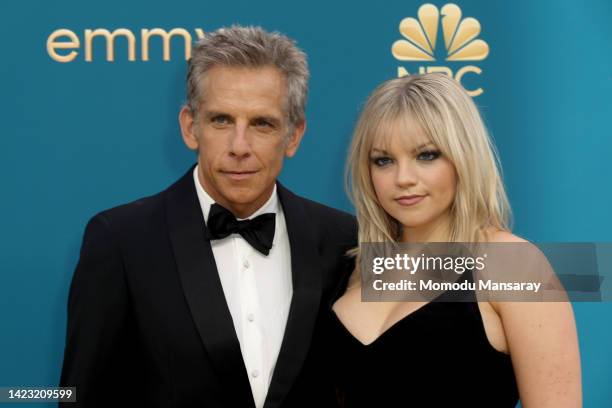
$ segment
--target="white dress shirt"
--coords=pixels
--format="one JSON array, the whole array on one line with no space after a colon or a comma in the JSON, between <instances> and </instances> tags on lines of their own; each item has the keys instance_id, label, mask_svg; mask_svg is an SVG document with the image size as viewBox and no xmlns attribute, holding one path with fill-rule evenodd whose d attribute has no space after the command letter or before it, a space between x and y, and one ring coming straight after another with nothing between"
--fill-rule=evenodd
<instances>
[{"instance_id":1,"label":"white dress shirt","mask_svg":"<svg viewBox=\"0 0 612 408\"><path fill-rule=\"evenodd\" d=\"M238 234L232 234L225 238L211 241L212 250L224 293L231 315L250 383L256 407L263 407L276 363L284 333L293 292L292 281L290 248L284 215L277 194L275 186L271 196L265 204L248 218L253 218L264 213L276 213L275 232L272 247L267 257L251 247L249 243ZM211 204L216 203L203 188L199 181L197 165L193 173L197 194L204 218L207 222Z\"/></svg>"}]
</instances>

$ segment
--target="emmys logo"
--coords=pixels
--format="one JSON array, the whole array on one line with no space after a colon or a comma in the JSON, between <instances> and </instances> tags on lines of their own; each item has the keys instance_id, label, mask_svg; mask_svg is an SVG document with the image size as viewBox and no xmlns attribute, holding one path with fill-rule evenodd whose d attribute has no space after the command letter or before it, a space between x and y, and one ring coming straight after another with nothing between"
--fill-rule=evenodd
<instances>
[{"instance_id":1,"label":"emmys logo","mask_svg":"<svg viewBox=\"0 0 612 408\"><path fill-rule=\"evenodd\" d=\"M171 55L171 41L173 37L182 38L184 46L184 55L186 60L191 58L193 37L189 31L183 28L174 28L169 31L159 28L141 29L139 37L130 30L125 28L119 28L111 32L105 28L85 29L82 40L74 31L67 29L58 29L52 32L47 39L47 52L55 62L66 63L74 61L82 50L86 62L93 62L94 39L99 36L99 41L104 41L106 46L106 61L115 62L115 39L120 37L127 43L127 59L132 62L137 60L137 45L140 41L140 56L142 61L149 61L149 44L152 37L157 37L161 40L163 61L170 61ZM206 33L201 29L197 27L194 31L196 39L202 39Z\"/></svg>"},{"instance_id":2,"label":"emmys logo","mask_svg":"<svg viewBox=\"0 0 612 408\"><path fill-rule=\"evenodd\" d=\"M391 49L392 55L400 61L412 61L431 62L436 61L435 51L437 42L439 23L441 23L446 56L445 60L450 62L473 61L480 61L485 59L489 52L489 46L484 40L477 39L481 29L480 24L475 18L469 17L462 20L462 11L457 5L451 3L444 5L440 10L433 4L423 4L418 11L418 20L411 17L405 18L400 22L399 31L405 39L401 39L394 42ZM482 71L479 67L471 65L463 66L454 73L449 66L430 66L419 66L419 73L442 72L456 79L460 84L465 74L470 73L480 75ZM477 96L483 93L482 87L472 90L466 90L470 96ZM405 67L398 67L398 77L410 75Z\"/></svg>"}]
</instances>

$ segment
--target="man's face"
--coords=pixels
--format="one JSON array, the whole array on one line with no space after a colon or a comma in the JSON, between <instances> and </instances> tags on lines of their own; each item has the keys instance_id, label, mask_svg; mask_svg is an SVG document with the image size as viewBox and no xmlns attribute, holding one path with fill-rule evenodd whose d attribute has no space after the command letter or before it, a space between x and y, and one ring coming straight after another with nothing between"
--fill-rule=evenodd
<instances>
[{"instance_id":1,"label":"man's face","mask_svg":"<svg viewBox=\"0 0 612 408\"><path fill-rule=\"evenodd\" d=\"M196 124L188 108L184 108L179 117L184 140L188 147L198 151L199 180L206 192L218 203L227 208L240 218L248 217L266 202L272 193L276 179L281 170L284 156L291 157L296 153L306 124L297 125L292 135L287 135L288 125L285 112L286 88L285 80L280 71L273 67L254 68L239 68L218 66L209 70L201 84L202 99Z\"/></svg>"}]
</instances>

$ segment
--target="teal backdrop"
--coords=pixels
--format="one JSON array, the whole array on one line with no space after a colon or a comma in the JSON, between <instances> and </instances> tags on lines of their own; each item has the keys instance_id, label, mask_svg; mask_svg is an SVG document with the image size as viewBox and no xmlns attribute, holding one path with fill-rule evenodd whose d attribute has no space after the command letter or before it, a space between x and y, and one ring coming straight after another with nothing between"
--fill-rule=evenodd
<instances>
[{"instance_id":1,"label":"teal backdrop","mask_svg":"<svg viewBox=\"0 0 612 408\"><path fill-rule=\"evenodd\" d=\"M290 35L308 53L311 72L307 133L297 156L287 162L280 180L299 194L345 210L353 211L343 189L343 172L347 147L357 114L369 92L381 82L397 75L398 66L415 73L422 66L447 66L454 72L466 65L477 66L482 73L464 75L465 88L483 88L484 92L475 98L498 147L515 219L515 233L537 242L612 242L612 143L610 123L612 116L612 2L607 0L503 1L456 0L465 17L476 17L482 28L479 37L488 43L490 52L484 61L444 62L444 47L436 48L436 62L397 61L391 53L391 45L402 37L397 27L404 17L416 17L422 1L328 1L294 2L269 0L197 1L44 1L0 2L0 33L2 40L0 72L0 173L1 177L0 224L0 386L56 386L60 373L65 335L67 293L87 220L98 211L160 191L182 175L194 161L194 155L182 144L176 116L184 99L185 57L181 39L173 39L170 61L162 61L160 40L151 40L150 61L142 61L139 32L145 28L212 30L233 23L258 25ZM612 302L574 304L579 333L586 407L612 407ZM130 29L136 36L136 62L128 61L126 39L116 39L114 63L106 61L104 40L94 39L91 63L85 60L84 29ZM79 37L80 47L74 61L62 63L52 59L46 47L49 36L58 29L69 29ZM64 49L56 52L64 56L71 51Z\"/></svg>"}]
</instances>

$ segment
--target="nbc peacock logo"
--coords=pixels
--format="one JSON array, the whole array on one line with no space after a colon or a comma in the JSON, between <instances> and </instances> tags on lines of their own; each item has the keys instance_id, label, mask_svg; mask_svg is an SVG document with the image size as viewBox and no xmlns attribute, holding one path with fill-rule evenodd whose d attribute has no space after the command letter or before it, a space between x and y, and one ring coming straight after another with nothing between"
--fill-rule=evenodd
<instances>
[{"instance_id":1,"label":"nbc peacock logo","mask_svg":"<svg viewBox=\"0 0 612 408\"><path fill-rule=\"evenodd\" d=\"M489 55L489 46L484 40L477 38L481 30L480 22L472 17L462 18L462 11L458 5L450 3L439 9L434 4L423 4L418 11L418 20L411 17L404 18L400 23L399 30L404 39L396 40L391 47L392 54L397 60L404 61L420 62L421 64L418 68L418 73L433 72L442 72L454 78L461 83L464 76L469 73L479 75L483 72L480 67L472 65L461 66L454 74L450 66L429 65L433 62L438 61L440 57L454 65L466 61L482 61ZM440 26L441 25L444 46L444 50L437 46ZM408 69L401 65L398 69L398 77L409 75ZM484 89L480 88L466 91L472 96L477 96L483 93Z\"/></svg>"}]
</instances>

